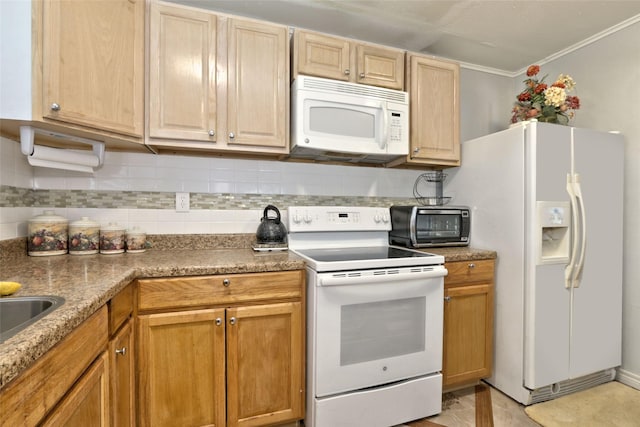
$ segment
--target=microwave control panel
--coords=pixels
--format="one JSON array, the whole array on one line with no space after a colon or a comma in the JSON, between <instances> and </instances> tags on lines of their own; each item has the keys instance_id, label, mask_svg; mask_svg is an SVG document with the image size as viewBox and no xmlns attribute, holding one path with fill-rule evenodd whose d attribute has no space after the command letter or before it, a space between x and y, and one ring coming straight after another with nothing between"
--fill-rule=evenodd
<instances>
[{"instance_id":1,"label":"microwave control panel","mask_svg":"<svg viewBox=\"0 0 640 427\"><path fill-rule=\"evenodd\" d=\"M403 128L402 113L398 112L390 112L391 119L390 124L390 129L389 140L393 142L400 142L402 139L402 130Z\"/></svg>"}]
</instances>

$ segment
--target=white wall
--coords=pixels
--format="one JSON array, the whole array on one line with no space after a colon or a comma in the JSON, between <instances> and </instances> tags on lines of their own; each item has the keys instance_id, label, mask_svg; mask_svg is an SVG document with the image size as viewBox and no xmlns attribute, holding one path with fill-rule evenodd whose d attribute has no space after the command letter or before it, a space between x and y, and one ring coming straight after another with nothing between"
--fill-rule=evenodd
<instances>
[{"instance_id":1,"label":"white wall","mask_svg":"<svg viewBox=\"0 0 640 427\"><path fill-rule=\"evenodd\" d=\"M422 171L408 170L271 161L111 152L107 151L104 165L93 174L31 167L21 153L19 143L0 137L0 185L41 190L85 190L89 196L100 191L164 192L172 196L176 192L230 194L240 198L244 195L273 195L276 200L278 195L304 195L324 197L342 196L348 202L350 197L413 198L413 184ZM177 212L171 209L66 208L57 206L54 211L72 221L86 215L104 225L114 221L126 228L137 226L151 234L254 233L262 215L262 210L232 209L192 209L189 213ZM26 236L28 219L43 212L43 207L16 207L0 205L0 240Z\"/></svg>"}]
</instances>

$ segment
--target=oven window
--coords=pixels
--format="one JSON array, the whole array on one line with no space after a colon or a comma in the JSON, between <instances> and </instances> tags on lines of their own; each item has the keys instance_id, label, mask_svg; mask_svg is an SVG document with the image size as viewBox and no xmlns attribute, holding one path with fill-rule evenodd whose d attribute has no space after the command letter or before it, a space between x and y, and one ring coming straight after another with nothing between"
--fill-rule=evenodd
<instances>
[{"instance_id":1,"label":"oven window","mask_svg":"<svg viewBox=\"0 0 640 427\"><path fill-rule=\"evenodd\" d=\"M375 110L373 109L369 112L360 111L356 109L342 108L333 105L331 106L314 106L310 107L309 118L309 130L315 132L322 134L333 134L346 137L355 137L371 139L375 138Z\"/></svg>"},{"instance_id":2,"label":"oven window","mask_svg":"<svg viewBox=\"0 0 640 427\"><path fill-rule=\"evenodd\" d=\"M426 297L420 297L347 305L341 307L340 365L342 366L409 354L424 351L425 345Z\"/></svg>"},{"instance_id":3,"label":"oven window","mask_svg":"<svg viewBox=\"0 0 640 427\"><path fill-rule=\"evenodd\" d=\"M433 215L428 214L424 215L417 215L417 222L416 231L418 239L423 238L458 238L461 233L461 216L456 214L455 215L443 214L435 214Z\"/></svg>"}]
</instances>

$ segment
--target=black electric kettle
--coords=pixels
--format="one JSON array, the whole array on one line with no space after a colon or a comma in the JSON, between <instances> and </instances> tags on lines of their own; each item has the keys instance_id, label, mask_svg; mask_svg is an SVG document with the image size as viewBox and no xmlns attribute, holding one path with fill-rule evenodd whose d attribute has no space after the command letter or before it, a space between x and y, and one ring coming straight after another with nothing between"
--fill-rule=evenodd
<instances>
[{"instance_id":1,"label":"black electric kettle","mask_svg":"<svg viewBox=\"0 0 640 427\"><path fill-rule=\"evenodd\" d=\"M258 244L282 244L287 242L287 229L281 221L281 216L279 211L274 205L269 205L265 207L261 221L256 233L256 239ZM276 217L271 219L268 215L269 211L275 212Z\"/></svg>"}]
</instances>

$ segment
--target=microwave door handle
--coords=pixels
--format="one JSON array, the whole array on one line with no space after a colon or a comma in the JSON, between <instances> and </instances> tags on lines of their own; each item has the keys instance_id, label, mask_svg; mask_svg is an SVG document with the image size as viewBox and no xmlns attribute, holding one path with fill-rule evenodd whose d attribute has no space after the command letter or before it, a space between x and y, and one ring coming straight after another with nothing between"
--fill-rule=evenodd
<instances>
[{"instance_id":1,"label":"microwave door handle","mask_svg":"<svg viewBox=\"0 0 640 427\"><path fill-rule=\"evenodd\" d=\"M388 142L390 122L388 116L388 110L386 101L382 101L380 106L382 110L383 120L382 124L383 128L383 133L381 138L378 142L380 148L385 150Z\"/></svg>"}]
</instances>

